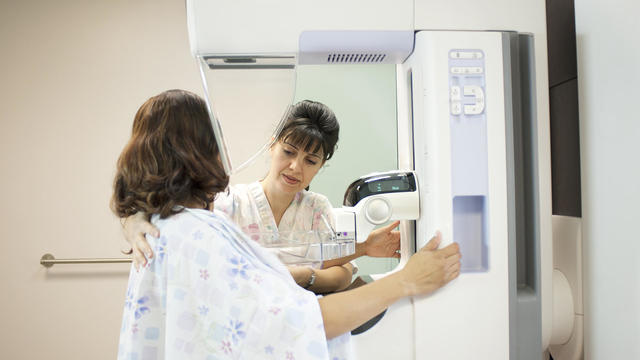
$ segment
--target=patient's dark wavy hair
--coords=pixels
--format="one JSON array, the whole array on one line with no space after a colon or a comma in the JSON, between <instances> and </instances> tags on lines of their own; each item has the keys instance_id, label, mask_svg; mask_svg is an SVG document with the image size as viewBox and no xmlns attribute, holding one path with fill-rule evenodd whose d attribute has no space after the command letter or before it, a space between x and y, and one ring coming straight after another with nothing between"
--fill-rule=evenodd
<instances>
[{"instance_id":1,"label":"patient's dark wavy hair","mask_svg":"<svg viewBox=\"0 0 640 360\"><path fill-rule=\"evenodd\" d=\"M323 161L329 160L333 155L336 149L339 136L339 124L335 114L330 108L323 104L315 101L308 100L304 100L295 104L292 108L282 129L275 140L289 143L298 147L309 153L316 153L322 148L324 158Z\"/></svg>"},{"instance_id":2,"label":"patient's dark wavy hair","mask_svg":"<svg viewBox=\"0 0 640 360\"><path fill-rule=\"evenodd\" d=\"M195 94L182 90L169 90L147 100L135 114L131 138L120 155L117 165L117 171L114 182L114 192L111 204L112 210L120 217L126 217L141 211L150 214L158 214L164 218L181 211L176 206L201 202L203 206L208 207L217 193L223 191L227 186L229 180L219 160L219 152L205 101Z\"/></svg>"}]
</instances>

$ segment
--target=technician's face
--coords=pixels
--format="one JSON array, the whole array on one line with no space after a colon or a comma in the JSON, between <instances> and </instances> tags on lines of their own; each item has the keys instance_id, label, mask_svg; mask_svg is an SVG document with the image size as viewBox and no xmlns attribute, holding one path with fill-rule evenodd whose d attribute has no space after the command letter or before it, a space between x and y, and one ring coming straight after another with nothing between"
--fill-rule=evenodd
<instances>
[{"instance_id":1,"label":"technician's face","mask_svg":"<svg viewBox=\"0 0 640 360\"><path fill-rule=\"evenodd\" d=\"M271 167L267 178L280 190L287 193L295 193L304 189L308 186L323 164L322 150L320 149L318 153L309 153L304 151L301 147L281 141L279 141L272 146L271 151Z\"/></svg>"}]
</instances>

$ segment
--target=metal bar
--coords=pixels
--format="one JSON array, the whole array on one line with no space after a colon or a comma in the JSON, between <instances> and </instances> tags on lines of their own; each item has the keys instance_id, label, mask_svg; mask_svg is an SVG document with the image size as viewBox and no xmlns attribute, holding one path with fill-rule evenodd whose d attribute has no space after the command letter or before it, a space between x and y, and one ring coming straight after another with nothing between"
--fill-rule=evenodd
<instances>
[{"instance_id":1,"label":"metal bar","mask_svg":"<svg viewBox=\"0 0 640 360\"><path fill-rule=\"evenodd\" d=\"M66 259L57 259L51 254L44 254L40 260L40 264L45 267L49 268L56 264L86 264L109 263L131 263L133 259L129 258L88 258Z\"/></svg>"}]
</instances>

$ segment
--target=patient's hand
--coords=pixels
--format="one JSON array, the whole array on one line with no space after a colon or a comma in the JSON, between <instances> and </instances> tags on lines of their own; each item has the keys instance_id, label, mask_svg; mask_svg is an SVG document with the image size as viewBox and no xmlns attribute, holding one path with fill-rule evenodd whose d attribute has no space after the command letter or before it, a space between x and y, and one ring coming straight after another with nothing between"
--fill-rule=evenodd
<instances>
[{"instance_id":1,"label":"patient's hand","mask_svg":"<svg viewBox=\"0 0 640 360\"><path fill-rule=\"evenodd\" d=\"M365 255L373 257L387 257L400 258L400 254L396 251L400 249L400 235L399 231L391 231L399 225L400 221L396 221L388 225L375 230L370 234L365 242Z\"/></svg>"},{"instance_id":2,"label":"patient's hand","mask_svg":"<svg viewBox=\"0 0 640 360\"><path fill-rule=\"evenodd\" d=\"M123 224L123 230L126 241L131 245L131 249L127 253L132 255L134 265L136 269L147 264L147 259L151 259L153 256L153 252L145 237L145 233L155 237L159 237L159 230L149 222L146 213L139 212L126 218Z\"/></svg>"},{"instance_id":3,"label":"patient's hand","mask_svg":"<svg viewBox=\"0 0 640 360\"><path fill-rule=\"evenodd\" d=\"M452 280L459 276L461 264L460 262L461 256L458 243L453 243L441 249L437 249L442 239L439 231L424 247L416 252L409 260L403 269L398 273L402 280L400 282L405 291L405 295L416 295L427 294L445 285Z\"/></svg>"}]
</instances>

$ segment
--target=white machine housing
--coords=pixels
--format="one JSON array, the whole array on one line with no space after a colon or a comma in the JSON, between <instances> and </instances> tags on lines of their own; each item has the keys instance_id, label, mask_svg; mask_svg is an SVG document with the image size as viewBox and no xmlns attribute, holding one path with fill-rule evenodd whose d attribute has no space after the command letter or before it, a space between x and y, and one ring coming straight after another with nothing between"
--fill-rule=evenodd
<instances>
[{"instance_id":1,"label":"white machine housing","mask_svg":"<svg viewBox=\"0 0 640 360\"><path fill-rule=\"evenodd\" d=\"M294 0L263 1L259 0L226 1L188 0L186 4L188 29L191 51L194 56L215 54L221 56L227 55L240 56L248 55L257 56L298 56L300 35L305 31L325 31L329 30L350 31L406 31L413 32L413 1L407 0L390 1L378 0L353 0L349 1L329 0L318 2ZM276 19L267 15L275 13L279 15Z\"/></svg>"}]
</instances>

